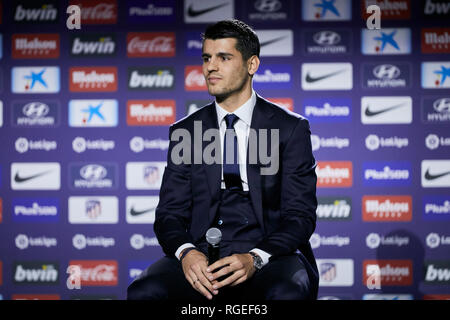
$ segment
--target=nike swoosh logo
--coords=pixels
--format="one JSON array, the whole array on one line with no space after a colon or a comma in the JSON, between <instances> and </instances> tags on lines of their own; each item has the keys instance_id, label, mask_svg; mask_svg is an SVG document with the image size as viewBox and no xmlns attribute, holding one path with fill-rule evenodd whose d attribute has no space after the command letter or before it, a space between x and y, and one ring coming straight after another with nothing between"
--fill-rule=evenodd
<instances>
[{"instance_id":1,"label":"nike swoosh logo","mask_svg":"<svg viewBox=\"0 0 450 320\"><path fill-rule=\"evenodd\" d=\"M383 109L381 109L377 111L372 111L370 110L370 106L367 107L365 111L365 115L369 117L375 116L392 110L395 109L399 108L405 105L405 103L403 103Z\"/></svg>"},{"instance_id":2,"label":"nike swoosh logo","mask_svg":"<svg viewBox=\"0 0 450 320\"><path fill-rule=\"evenodd\" d=\"M17 171L14 177L14 181L17 183L21 183L37 178L46 174L52 171L50 170L43 172L31 176L25 177L21 177Z\"/></svg>"},{"instance_id":3,"label":"nike swoosh logo","mask_svg":"<svg viewBox=\"0 0 450 320\"><path fill-rule=\"evenodd\" d=\"M341 70L327 74L326 74L322 76L316 77L312 77L308 72L305 79L307 83L312 83L328 78L343 72L346 71L345 69L343 70Z\"/></svg>"},{"instance_id":4,"label":"nike swoosh logo","mask_svg":"<svg viewBox=\"0 0 450 320\"><path fill-rule=\"evenodd\" d=\"M133 206L130 211L130 215L133 216L138 216L154 210L157 208L154 207L149 209L138 211L135 210Z\"/></svg>"},{"instance_id":5,"label":"nike swoosh logo","mask_svg":"<svg viewBox=\"0 0 450 320\"><path fill-rule=\"evenodd\" d=\"M188 9L188 13L187 11L189 17L196 17L204 14L215 10L222 7L229 5L229 3L224 3L219 5L218 5L200 10L197 10L193 9L193 5L191 4Z\"/></svg>"},{"instance_id":6,"label":"nike swoosh logo","mask_svg":"<svg viewBox=\"0 0 450 320\"><path fill-rule=\"evenodd\" d=\"M428 168L425 174L425 179L428 180L434 180L440 178L449 174L450 174L450 171L444 172L445 173L435 174L431 174L430 175L429 170Z\"/></svg>"},{"instance_id":7,"label":"nike swoosh logo","mask_svg":"<svg viewBox=\"0 0 450 320\"><path fill-rule=\"evenodd\" d=\"M283 39L287 37L285 36L277 38L270 40L269 40L265 42L260 43L261 48L262 47L273 43Z\"/></svg>"}]
</instances>

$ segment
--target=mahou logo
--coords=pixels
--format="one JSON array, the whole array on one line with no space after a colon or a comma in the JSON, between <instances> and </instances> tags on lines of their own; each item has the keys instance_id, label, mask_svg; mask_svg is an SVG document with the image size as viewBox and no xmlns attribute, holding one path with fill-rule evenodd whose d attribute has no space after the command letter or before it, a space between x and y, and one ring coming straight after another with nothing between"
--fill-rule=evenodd
<instances>
[{"instance_id":1,"label":"mahou logo","mask_svg":"<svg viewBox=\"0 0 450 320\"><path fill-rule=\"evenodd\" d=\"M69 266L79 266L81 270L81 287L86 286L116 286L118 283L118 265L117 261L113 260L74 260L69 262Z\"/></svg>"},{"instance_id":2,"label":"mahou logo","mask_svg":"<svg viewBox=\"0 0 450 320\"><path fill-rule=\"evenodd\" d=\"M398 20L409 19L411 15L411 5L410 0L366 0L361 2L362 16L365 21L370 15L366 11L367 7L371 5L377 5L381 9L381 13L382 19L389 20Z\"/></svg>"},{"instance_id":3,"label":"mahou logo","mask_svg":"<svg viewBox=\"0 0 450 320\"><path fill-rule=\"evenodd\" d=\"M363 284L366 285L372 281L379 281L381 287L386 286L405 286L412 285L413 277L413 269L412 260L363 260Z\"/></svg>"},{"instance_id":4,"label":"mahou logo","mask_svg":"<svg viewBox=\"0 0 450 320\"><path fill-rule=\"evenodd\" d=\"M175 55L176 49L175 32L131 32L127 34L127 56L132 58L151 57L174 57Z\"/></svg>"},{"instance_id":5,"label":"mahou logo","mask_svg":"<svg viewBox=\"0 0 450 320\"><path fill-rule=\"evenodd\" d=\"M60 54L60 41L59 34L12 34L12 57L15 59L35 59L58 58Z\"/></svg>"},{"instance_id":6,"label":"mahou logo","mask_svg":"<svg viewBox=\"0 0 450 320\"><path fill-rule=\"evenodd\" d=\"M131 126L140 126L163 125L169 125L175 122L176 111L175 106L175 100L128 100L127 103L127 124Z\"/></svg>"},{"instance_id":7,"label":"mahou logo","mask_svg":"<svg viewBox=\"0 0 450 320\"><path fill-rule=\"evenodd\" d=\"M204 78L201 66L186 66L185 69L185 90L188 91L205 91L207 90L205 78Z\"/></svg>"},{"instance_id":8,"label":"mahou logo","mask_svg":"<svg viewBox=\"0 0 450 320\"><path fill-rule=\"evenodd\" d=\"M450 28L423 28L421 34L422 34L421 38L422 46L422 53L428 54L441 53L450 53Z\"/></svg>"},{"instance_id":9,"label":"mahou logo","mask_svg":"<svg viewBox=\"0 0 450 320\"><path fill-rule=\"evenodd\" d=\"M335 161L331 162L323 161L319 161L316 168L317 180L317 187L352 187L352 162L348 161Z\"/></svg>"},{"instance_id":10,"label":"mahou logo","mask_svg":"<svg viewBox=\"0 0 450 320\"><path fill-rule=\"evenodd\" d=\"M117 91L117 67L71 67L69 70L69 88L71 92L112 92Z\"/></svg>"},{"instance_id":11,"label":"mahou logo","mask_svg":"<svg viewBox=\"0 0 450 320\"><path fill-rule=\"evenodd\" d=\"M76 5L80 6L81 10L81 24L116 24L118 17L118 8L116 0L71 0L69 5Z\"/></svg>"},{"instance_id":12,"label":"mahou logo","mask_svg":"<svg viewBox=\"0 0 450 320\"><path fill-rule=\"evenodd\" d=\"M389 196L367 195L362 197L362 209L363 221L370 222L406 222L412 220L412 197L404 195L396 196Z\"/></svg>"}]
</instances>

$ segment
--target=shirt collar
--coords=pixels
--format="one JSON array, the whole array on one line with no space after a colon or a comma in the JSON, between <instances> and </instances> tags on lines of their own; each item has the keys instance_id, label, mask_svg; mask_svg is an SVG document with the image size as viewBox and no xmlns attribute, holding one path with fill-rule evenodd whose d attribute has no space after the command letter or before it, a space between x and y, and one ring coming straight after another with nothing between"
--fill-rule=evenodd
<instances>
[{"instance_id":1,"label":"shirt collar","mask_svg":"<svg viewBox=\"0 0 450 320\"><path fill-rule=\"evenodd\" d=\"M256 103L256 94L254 90L252 90L252 94L250 98L242 105L236 109L233 113L234 114L239 117L239 119L243 121L250 127L253 110ZM219 127L221 122L224 118L229 112L224 109L215 101L215 105L218 119Z\"/></svg>"}]
</instances>

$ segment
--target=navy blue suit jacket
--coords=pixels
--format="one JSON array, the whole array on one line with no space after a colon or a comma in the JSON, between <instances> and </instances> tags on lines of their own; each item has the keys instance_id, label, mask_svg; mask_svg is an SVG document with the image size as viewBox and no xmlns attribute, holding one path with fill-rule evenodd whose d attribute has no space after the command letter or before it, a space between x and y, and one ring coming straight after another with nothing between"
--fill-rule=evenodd
<instances>
[{"instance_id":1,"label":"navy blue suit jacket","mask_svg":"<svg viewBox=\"0 0 450 320\"><path fill-rule=\"evenodd\" d=\"M247 159L247 176L250 195L255 214L265 236L255 247L270 253L273 257L293 253L298 249L314 269L318 269L308 240L316 228L316 187L315 160L312 154L309 125L307 120L296 113L290 112L258 96L252 115L251 129L267 129L270 138L270 129L279 129L279 171L273 175L260 175L261 163L249 164ZM171 257L182 244L190 242L194 244L199 242L213 223L219 205L221 181L221 164L174 164L170 157L173 147L178 143L170 141L167 165L164 173L154 227L155 233L163 251ZM169 131L169 138L174 130L180 128L187 129L194 137L194 121L202 121L203 131L212 128L219 129L215 104L212 103L173 124ZM203 143L203 148L212 142L207 141ZM192 160L195 146L192 146Z\"/></svg>"}]
</instances>

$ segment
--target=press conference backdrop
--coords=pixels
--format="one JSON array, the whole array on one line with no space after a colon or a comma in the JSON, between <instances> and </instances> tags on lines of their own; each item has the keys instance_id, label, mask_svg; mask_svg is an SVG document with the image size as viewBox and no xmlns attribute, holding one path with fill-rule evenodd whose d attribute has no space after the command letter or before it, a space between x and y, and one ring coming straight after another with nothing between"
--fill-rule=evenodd
<instances>
[{"instance_id":1,"label":"press conference backdrop","mask_svg":"<svg viewBox=\"0 0 450 320\"><path fill-rule=\"evenodd\" d=\"M211 101L201 73L201 33L207 24L226 18L239 18L254 27L261 41L261 66L254 78L254 89L264 97L305 116L311 124L313 150L317 160L318 190L317 228L310 241L316 255L320 276L319 299L449 299L450 292L450 1L370 0L365 1L201 0L172 1L168 0L117 1L113 0L43 1L0 1L0 91L0 298L8 299L125 299L128 283L163 254L153 231L154 214L167 154L169 125ZM382 10L380 31L367 29L365 7L377 4ZM66 27L68 5L81 6L81 31ZM68 266L80 266L81 288L69 280Z\"/></svg>"}]
</instances>

